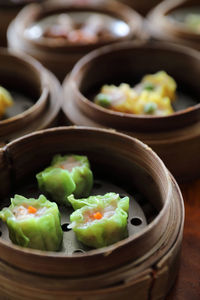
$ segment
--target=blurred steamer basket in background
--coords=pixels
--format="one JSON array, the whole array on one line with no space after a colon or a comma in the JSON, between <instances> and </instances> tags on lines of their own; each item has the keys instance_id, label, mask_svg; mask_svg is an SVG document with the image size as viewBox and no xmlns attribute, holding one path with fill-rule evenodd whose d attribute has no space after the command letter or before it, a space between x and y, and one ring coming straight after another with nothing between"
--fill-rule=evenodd
<instances>
[{"instance_id":1,"label":"blurred steamer basket in background","mask_svg":"<svg viewBox=\"0 0 200 300\"><path fill-rule=\"evenodd\" d=\"M147 33L154 39L164 41L169 41L174 42L178 44L182 44L200 50L200 4L199 0L178 0L176 1L172 0L163 2L150 12L146 19L145 26Z\"/></svg>"},{"instance_id":2,"label":"blurred steamer basket in background","mask_svg":"<svg viewBox=\"0 0 200 300\"><path fill-rule=\"evenodd\" d=\"M9 27L8 34L8 41L9 47L27 53L40 61L43 65L49 69L62 81L66 75L72 68L75 63L83 56L92 50L104 45L111 44L115 42L125 41L134 39L141 35L142 29L142 19L139 14L127 6L115 1L61 1L48 1L42 4L31 4L23 9Z\"/></svg>"},{"instance_id":3,"label":"blurred steamer basket in background","mask_svg":"<svg viewBox=\"0 0 200 300\"><path fill-rule=\"evenodd\" d=\"M13 100L13 105L8 108L0 120L0 144L2 145L6 144L10 141L23 135L37 130L46 128L57 124L57 120L63 99L61 86L55 76L46 69L38 62L34 59L26 55L7 50L3 48L0 48L0 85L8 90L12 96Z\"/></svg>"}]
</instances>

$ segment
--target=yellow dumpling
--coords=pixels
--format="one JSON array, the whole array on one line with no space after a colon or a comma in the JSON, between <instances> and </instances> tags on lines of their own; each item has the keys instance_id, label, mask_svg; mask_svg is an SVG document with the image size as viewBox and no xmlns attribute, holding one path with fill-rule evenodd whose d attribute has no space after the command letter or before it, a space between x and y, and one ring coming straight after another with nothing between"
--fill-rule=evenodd
<instances>
[{"instance_id":1,"label":"yellow dumpling","mask_svg":"<svg viewBox=\"0 0 200 300\"><path fill-rule=\"evenodd\" d=\"M165 71L161 71L154 74L144 76L142 80L139 84L132 88L129 84L123 83L118 86L112 85L104 85L101 89L100 93L95 97L95 103L105 108L124 113L139 114L159 115L163 116L168 115L173 113L174 111L170 102L175 99L176 87L176 83Z\"/></svg>"},{"instance_id":2,"label":"yellow dumpling","mask_svg":"<svg viewBox=\"0 0 200 300\"><path fill-rule=\"evenodd\" d=\"M0 86L0 118L5 114L7 106L8 107L9 107L13 105L13 101L12 97L8 91L4 88Z\"/></svg>"},{"instance_id":3,"label":"yellow dumpling","mask_svg":"<svg viewBox=\"0 0 200 300\"><path fill-rule=\"evenodd\" d=\"M169 97L163 97L159 94L156 92L143 91L140 95L138 99L137 104L135 107L136 111L135 113L138 114L143 114L156 115L163 116L168 115L173 113L173 109L171 105L171 101L170 101Z\"/></svg>"},{"instance_id":4,"label":"yellow dumpling","mask_svg":"<svg viewBox=\"0 0 200 300\"><path fill-rule=\"evenodd\" d=\"M138 96L134 89L133 89L127 84L123 83L118 87L114 85L106 85L102 87L100 94L99 93L95 99L95 103L107 108L120 112L131 113L135 113L134 107L134 103L136 102Z\"/></svg>"},{"instance_id":5,"label":"yellow dumpling","mask_svg":"<svg viewBox=\"0 0 200 300\"><path fill-rule=\"evenodd\" d=\"M172 102L175 98L175 95L177 86L175 80L164 71L160 71L156 73L144 76L141 82L143 84L141 85L146 85L147 88L147 90L149 85L149 91L151 90L160 94L161 97L169 97Z\"/></svg>"}]
</instances>

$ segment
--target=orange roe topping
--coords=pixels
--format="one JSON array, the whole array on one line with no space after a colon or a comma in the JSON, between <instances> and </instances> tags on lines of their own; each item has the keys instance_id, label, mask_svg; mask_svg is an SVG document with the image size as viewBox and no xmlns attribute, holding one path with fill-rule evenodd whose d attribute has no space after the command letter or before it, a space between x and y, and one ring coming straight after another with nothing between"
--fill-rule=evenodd
<instances>
[{"instance_id":1,"label":"orange roe topping","mask_svg":"<svg viewBox=\"0 0 200 300\"><path fill-rule=\"evenodd\" d=\"M93 214L94 219L100 220L103 216L102 215L100 212L97 212Z\"/></svg>"},{"instance_id":2,"label":"orange roe topping","mask_svg":"<svg viewBox=\"0 0 200 300\"><path fill-rule=\"evenodd\" d=\"M35 214L37 211L37 209L31 206L29 206L28 209L28 213L33 214Z\"/></svg>"}]
</instances>

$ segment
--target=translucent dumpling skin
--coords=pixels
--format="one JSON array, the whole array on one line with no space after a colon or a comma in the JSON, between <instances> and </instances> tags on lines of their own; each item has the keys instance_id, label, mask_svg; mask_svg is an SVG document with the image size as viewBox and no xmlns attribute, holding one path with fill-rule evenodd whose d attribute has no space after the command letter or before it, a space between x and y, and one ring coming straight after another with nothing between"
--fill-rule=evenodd
<instances>
[{"instance_id":1,"label":"translucent dumpling skin","mask_svg":"<svg viewBox=\"0 0 200 300\"><path fill-rule=\"evenodd\" d=\"M28 199L24 197L19 195L15 195L15 197L11 199L11 205L7 208L2 209L0 212L0 217L7 225L9 232L9 237L13 243L21 246L40 250L53 251L59 250L62 242L63 236L62 229L60 223L60 214L56 203L51 202L47 200L45 196L42 195L37 199L32 198Z\"/></svg>"},{"instance_id":2,"label":"translucent dumpling skin","mask_svg":"<svg viewBox=\"0 0 200 300\"><path fill-rule=\"evenodd\" d=\"M79 241L88 246L95 248L105 247L123 239L127 237L128 233L127 228L127 223L129 204L129 198L125 197L121 199L118 194L113 193L109 193L103 196L92 196L87 199L75 199L73 195L69 196L69 200L74 208L77 209L72 214L70 218L71 224L68 226L71 227L75 233Z\"/></svg>"},{"instance_id":3,"label":"translucent dumpling skin","mask_svg":"<svg viewBox=\"0 0 200 300\"><path fill-rule=\"evenodd\" d=\"M68 196L73 193L77 197L88 197L93 185L93 176L87 156L71 155L67 155L63 156L59 155L55 155L50 166L43 171L37 174L36 177L38 182L39 188L42 192L48 195L56 202L64 205L69 206Z\"/></svg>"}]
</instances>

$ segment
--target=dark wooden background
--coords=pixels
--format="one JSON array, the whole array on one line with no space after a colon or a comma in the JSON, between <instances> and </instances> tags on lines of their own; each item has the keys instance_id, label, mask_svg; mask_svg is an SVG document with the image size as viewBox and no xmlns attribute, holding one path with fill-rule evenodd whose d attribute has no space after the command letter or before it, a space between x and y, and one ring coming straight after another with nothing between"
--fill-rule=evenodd
<instances>
[{"instance_id":1,"label":"dark wooden background","mask_svg":"<svg viewBox=\"0 0 200 300\"><path fill-rule=\"evenodd\" d=\"M181 266L180 267L179 275L173 289L171 291L168 296L166 300L200 300L200 179L190 184L180 185L182 191L185 205L185 221L184 234L182 248Z\"/></svg>"}]
</instances>

